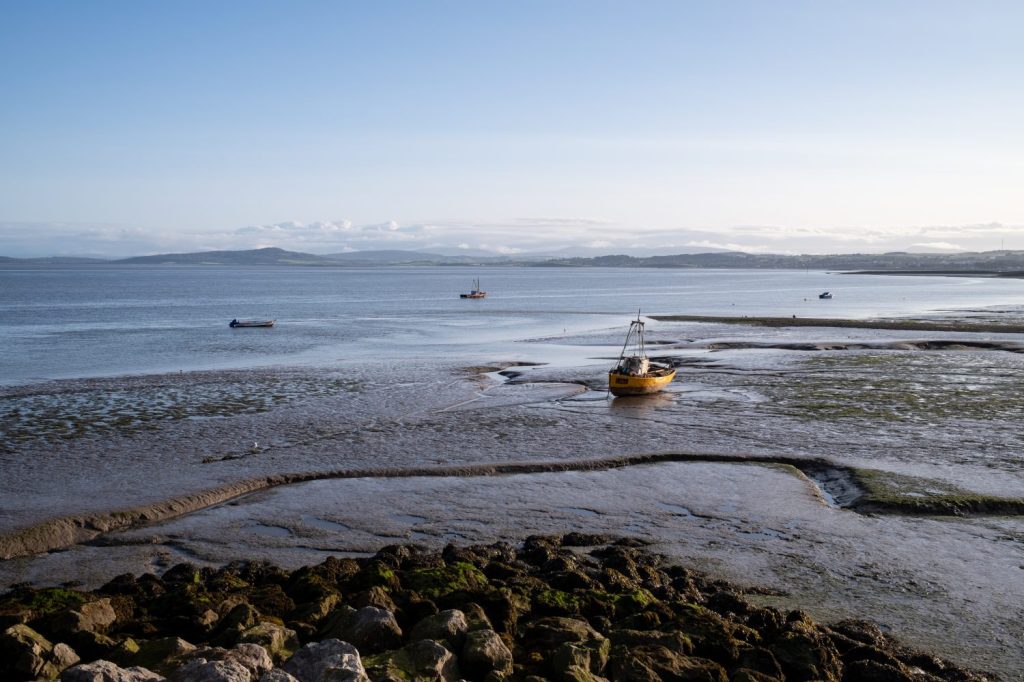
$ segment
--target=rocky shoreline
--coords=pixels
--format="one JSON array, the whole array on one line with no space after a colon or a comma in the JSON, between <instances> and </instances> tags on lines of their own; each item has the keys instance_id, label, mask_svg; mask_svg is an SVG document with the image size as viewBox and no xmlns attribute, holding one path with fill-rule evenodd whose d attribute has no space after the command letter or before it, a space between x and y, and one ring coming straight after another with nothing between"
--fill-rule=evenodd
<instances>
[{"instance_id":1,"label":"rocky shoreline","mask_svg":"<svg viewBox=\"0 0 1024 682\"><path fill-rule=\"evenodd\" d=\"M828 681L965 682L997 679L994 675L971 672L929 654L911 651L867 621L849 621L822 626L800 611L785 612L756 604L758 593L668 563L635 540L571 533L560 536L532 536L517 548L505 543L427 551L416 545L392 545L367 558L333 558L289 572L264 562L234 562L216 570L180 563L162 575L120 575L94 591L16 586L0 597L0 678L7 680L132 681L317 682L331 680L657 680L706 680L716 682Z\"/></svg>"}]
</instances>

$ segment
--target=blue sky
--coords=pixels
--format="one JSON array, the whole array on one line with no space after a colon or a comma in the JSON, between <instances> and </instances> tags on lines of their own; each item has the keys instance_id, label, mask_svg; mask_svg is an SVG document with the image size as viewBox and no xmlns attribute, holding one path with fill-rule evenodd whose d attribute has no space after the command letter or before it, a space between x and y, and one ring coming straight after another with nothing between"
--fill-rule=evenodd
<instances>
[{"instance_id":1,"label":"blue sky","mask_svg":"<svg viewBox=\"0 0 1024 682\"><path fill-rule=\"evenodd\" d=\"M0 255L98 254L111 255L271 245L323 253L366 248L462 249L513 252L589 245L611 251L714 247L783 252L878 251L899 248L1024 249L1024 41L1024 4L1017 2L372 2L94 2L4 3L0 40Z\"/></svg>"}]
</instances>

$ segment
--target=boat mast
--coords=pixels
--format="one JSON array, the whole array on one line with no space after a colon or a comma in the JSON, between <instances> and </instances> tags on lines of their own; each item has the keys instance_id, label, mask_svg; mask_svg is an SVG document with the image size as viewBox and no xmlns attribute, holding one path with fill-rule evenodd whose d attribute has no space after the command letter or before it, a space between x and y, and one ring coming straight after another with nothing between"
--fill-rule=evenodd
<instances>
[{"instance_id":1,"label":"boat mast","mask_svg":"<svg viewBox=\"0 0 1024 682\"><path fill-rule=\"evenodd\" d=\"M631 321L629 330L626 337L620 356L620 361L626 357L626 353L631 339L635 334L637 338L636 345L641 357L645 357L644 332L644 323L640 319L640 311L638 308L638 316L636 320Z\"/></svg>"},{"instance_id":2,"label":"boat mast","mask_svg":"<svg viewBox=\"0 0 1024 682\"><path fill-rule=\"evenodd\" d=\"M639 355L642 357L646 357L645 346L644 331L645 323L640 320L640 309L638 309L638 316L635 322L637 326L637 330Z\"/></svg>"}]
</instances>

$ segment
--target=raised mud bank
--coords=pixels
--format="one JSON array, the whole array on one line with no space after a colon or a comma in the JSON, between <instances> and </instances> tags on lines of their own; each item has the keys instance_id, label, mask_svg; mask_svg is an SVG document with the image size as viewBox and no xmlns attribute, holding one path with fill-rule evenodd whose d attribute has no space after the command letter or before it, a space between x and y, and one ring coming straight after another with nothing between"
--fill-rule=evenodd
<instances>
[{"instance_id":1,"label":"raised mud bank","mask_svg":"<svg viewBox=\"0 0 1024 682\"><path fill-rule=\"evenodd\" d=\"M840 273L846 275L875 275L898 276L924 276L967 277L1014 278L1024 278L1024 271L986 270L863 270Z\"/></svg>"},{"instance_id":2,"label":"raised mud bank","mask_svg":"<svg viewBox=\"0 0 1024 682\"><path fill-rule=\"evenodd\" d=\"M673 564L632 540L569 532L565 535L528 537L520 547L501 542L474 546L449 545L441 552L428 552L415 545L392 545L367 558L336 558L289 572L266 562L234 562L215 570L179 563L160 576L122 574L94 591L16 588L0 596L0 677L6 680L135 680L141 682L229 679L280 682L327 680L582 680L708 680L714 682L784 682L788 680L820 680L826 682L980 682L999 679L995 674L970 671L942 658L906 647L871 622L853 619L823 625L801 611L784 611L757 603L765 591L737 586Z\"/></svg>"},{"instance_id":3,"label":"raised mud bank","mask_svg":"<svg viewBox=\"0 0 1024 682\"><path fill-rule=\"evenodd\" d=\"M871 320L797 317L725 316L669 315L651 315L650 318L660 321L685 322L697 322L746 325L769 327L824 327L858 329L872 329L947 332L976 332L1017 334L1024 333L1024 325L980 322L959 322L912 320Z\"/></svg>"},{"instance_id":4,"label":"raised mud bank","mask_svg":"<svg viewBox=\"0 0 1024 682\"><path fill-rule=\"evenodd\" d=\"M935 482L871 469L848 467L825 459L744 454L672 452L587 460L526 462L458 466L352 469L284 474L246 480L142 507L97 514L62 517L0 535L0 558L4 560L56 550L91 541L106 533L148 525L217 505L245 495L279 486L329 479L440 477L475 477L596 471L627 467L687 462L756 464L785 467L815 487L823 503L862 513L924 515L1024 515L1024 499L998 497L973 493Z\"/></svg>"}]
</instances>

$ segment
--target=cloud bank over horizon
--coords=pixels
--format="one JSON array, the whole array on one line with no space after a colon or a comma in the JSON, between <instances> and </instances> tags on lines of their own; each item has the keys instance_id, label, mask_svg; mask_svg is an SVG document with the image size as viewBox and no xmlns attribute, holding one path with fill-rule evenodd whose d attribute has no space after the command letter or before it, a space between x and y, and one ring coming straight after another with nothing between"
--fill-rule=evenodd
<instances>
[{"instance_id":1,"label":"cloud bank over horizon","mask_svg":"<svg viewBox=\"0 0 1024 682\"><path fill-rule=\"evenodd\" d=\"M445 220L404 223L393 220L359 225L347 219L305 222L289 221L202 232L172 232L113 224L56 222L0 222L0 256L22 258L60 256L71 257L120 258L163 253L253 249L269 247L318 254L379 250L403 250L455 254L506 256L540 254L589 255L612 254L645 255L724 250L754 253L805 254L904 251L956 252L961 251L1024 250L1024 227L997 223L856 230L746 225L725 229L627 230L612 222L589 218L530 217L498 221Z\"/></svg>"}]
</instances>

